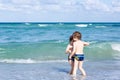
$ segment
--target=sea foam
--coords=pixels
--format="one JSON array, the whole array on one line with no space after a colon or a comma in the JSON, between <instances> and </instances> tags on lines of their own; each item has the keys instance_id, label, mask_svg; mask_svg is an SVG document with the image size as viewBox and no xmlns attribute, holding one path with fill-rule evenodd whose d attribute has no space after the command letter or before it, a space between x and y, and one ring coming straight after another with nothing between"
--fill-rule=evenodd
<instances>
[{"instance_id":1,"label":"sea foam","mask_svg":"<svg viewBox=\"0 0 120 80\"><path fill-rule=\"evenodd\" d=\"M2 59L4 60L0 60L1 63L22 63L26 64L35 63L55 63L55 62L59 63L63 62L61 63L65 62L69 62L66 60L45 60L43 61L39 60L27 59Z\"/></svg>"},{"instance_id":2,"label":"sea foam","mask_svg":"<svg viewBox=\"0 0 120 80\"><path fill-rule=\"evenodd\" d=\"M74 26L81 27L87 27L89 25L87 24L77 24Z\"/></svg>"},{"instance_id":3,"label":"sea foam","mask_svg":"<svg viewBox=\"0 0 120 80\"><path fill-rule=\"evenodd\" d=\"M95 28L106 28L108 26L95 26Z\"/></svg>"},{"instance_id":4,"label":"sea foam","mask_svg":"<svg viewBox=\"0 0 120 80\"><path fill-rule=\"evenodd\" d=\"M116 50L120 52L120 44L113 44L111 45L113 50Z\"/></svg>"},{"instance_id":5,"label":"sea foam","mask_svg":"<svg viewBox=\"0 0 120 80\"><path fill-rule=\"evenodd\" d=\"M45 27L49 25L46 24L38 24L39 27Z\"/></svg>"},{"instance_id":6,"label":"sea foam","mask_svg":"<svg viewBox=\"0 0 120 80\"><path fill-rule=\"evenodd\" d=\"M119 61L120 57L120 44L111 44L111 46L113 50L118 51L112 55L116 58L114 59L118 59Z\"/></svg>"}]
</instances>

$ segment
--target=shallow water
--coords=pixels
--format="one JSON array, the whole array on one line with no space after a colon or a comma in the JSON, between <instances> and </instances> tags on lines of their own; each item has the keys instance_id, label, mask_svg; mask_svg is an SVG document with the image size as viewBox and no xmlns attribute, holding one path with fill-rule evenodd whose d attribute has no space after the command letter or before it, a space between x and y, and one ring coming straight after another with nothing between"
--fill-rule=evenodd
<instances>
[{"instance_id":1,"label":"shallow water","mask_svg":"<svg viewBox=\"0 0 120 80\"><path fill-rule=\"evenodd\" d=\"M17 64L15 63L11 64L1 63L0 65L1 69L0 67L0 72L3 72L1 73L0 74L0 80L73 80L73 77L68 74L68 73L70 69L70 67L68 63L66 62L49 62L47 63L39 63L35 64L37 63L31 64ZM100 80L120 80L120 61L98 61L94 62L90 61L85 61L83 66L86 72L87 72L87 76L85 77L81 75L80 71L77 72L77 78L75 79L80 80L97 80L95 79Z\"/></svg>"}]
</instances>

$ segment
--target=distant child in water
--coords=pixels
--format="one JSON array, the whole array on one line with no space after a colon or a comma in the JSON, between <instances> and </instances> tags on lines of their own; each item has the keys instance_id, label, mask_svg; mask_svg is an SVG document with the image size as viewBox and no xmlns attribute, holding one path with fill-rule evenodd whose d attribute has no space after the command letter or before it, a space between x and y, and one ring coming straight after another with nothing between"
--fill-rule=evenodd
<instances>
[{"instance_id":1,"label":"distant child in water","mask_svg":"<svg viewBox=\"0 0 120 80\"><path fill-rule=\"evenodd\" d=\"M73 57L74 55L74 59L73 62L74 60L73 64L74 62L73 66L74 64L72 75L75 76L76 76L77 69L79 68L80 72L81 70L82 75L84 75L85 77L86 73L82 66L83 64L84 58L84 54L83 50L84 46L88 46L89 44L89 43L82 41L81 42L81 37L82 37L81 33L77 31L76 30L73 34L73 41L74 39L73 45L73 49L69 57L70 61Z\"/></svg>"},{"instance_id":2,"label":"distant child in water","mask_svg":"<svg viewBox=\"0 0 120 80\"><path fill-rule=\"evenodd\" d=\"M73 70L73 58L74 60L73 56L70 60L69 57L70 55L73 50L73 36L71 35L69 39L69 43L66 49L66 53L68 54L68 61L71 66L71 71L68 73L72 74Z\"/></svg>"}]
</instances>

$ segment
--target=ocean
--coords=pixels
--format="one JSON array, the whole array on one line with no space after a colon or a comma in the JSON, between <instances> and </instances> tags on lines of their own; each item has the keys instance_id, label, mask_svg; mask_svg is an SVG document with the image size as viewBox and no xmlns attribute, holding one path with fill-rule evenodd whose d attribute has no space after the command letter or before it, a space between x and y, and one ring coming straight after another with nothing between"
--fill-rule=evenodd
<instances>
[{"instance_id":1,"label":"ocean","mask_svg":"<svg viewBox=\"0 0 120 80\"><path fill-rule=\"evenodd\" d=\"M95 78L100 77L102 78L96 80L99 80L119 80L120 78L118 75L120 75L120 64L120 23L0 23L0 74L1 80L52 80L56 80L57 77L59 78L57 80L69 80L71 79L69 75L66 73L69 71L70 67L68 63L67 62L67 56L68 56L65 52L66 47L69 42L69 36L75 31L80 31L82 34L82 40L85 41L89 42L90 44L89 46L85 47L84 51L85 57L85 62L84 66L88 73L88 77L84 79L83 80L95 80L97 79ZM97 75L95 74L100 74L100 75L95 76ZM81 78L77 80L82 80L82 79ZM101 72L101 74L99 73L97 71ZM92 74L92 70L94 71ZM52 75L56 75L56 77L54 76ZM94 66L90 65L93 64ZM59 73L59 75L56 74ZM90 69L87 68L89 67Z\"/></svg>"}]
</instances>

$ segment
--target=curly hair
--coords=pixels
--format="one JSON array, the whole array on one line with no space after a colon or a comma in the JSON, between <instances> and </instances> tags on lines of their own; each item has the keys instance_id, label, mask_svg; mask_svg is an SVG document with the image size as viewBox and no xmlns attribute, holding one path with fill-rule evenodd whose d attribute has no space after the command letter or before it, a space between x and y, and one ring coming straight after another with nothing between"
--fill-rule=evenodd
<instances>
[{"instance_id":1,"label":"curly hair","mask_svg":"<svg viewBox=\"0 0 120 80\"><path fill-rule=\"evenodd\" d=\"M75 31L73 34L73 38L77 38L81 40L82 36L82 35L79 31Z\"/></svg>"}]
</instances>

